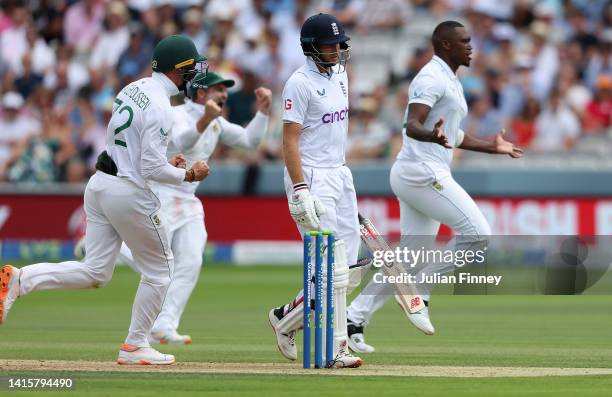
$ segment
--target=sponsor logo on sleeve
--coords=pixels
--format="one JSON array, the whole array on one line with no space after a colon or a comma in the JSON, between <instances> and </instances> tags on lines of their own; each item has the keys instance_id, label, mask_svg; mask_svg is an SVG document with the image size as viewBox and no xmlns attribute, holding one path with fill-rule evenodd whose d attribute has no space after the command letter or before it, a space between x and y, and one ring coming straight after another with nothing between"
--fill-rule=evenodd
<instances>
[{"instance_id":1,"label":"sponsor logo on sleeve","mask_svg":"<svg viewBox=\"0 0 612 397\"><path fill-rule=\"evenodd\" d=\"M285 104L284 106L285 110L291 110L292 108L292 100L290 99L285 99Z\"/></svg>"}]
</instances>

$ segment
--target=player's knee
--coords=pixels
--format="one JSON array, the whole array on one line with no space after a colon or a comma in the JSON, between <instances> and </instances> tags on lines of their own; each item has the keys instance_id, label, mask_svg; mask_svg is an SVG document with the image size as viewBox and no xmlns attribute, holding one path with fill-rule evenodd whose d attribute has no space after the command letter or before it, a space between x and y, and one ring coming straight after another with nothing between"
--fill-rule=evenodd
<instances>
[{"instance_id":1,"label":"player's knee","mask_svg":"<svg viewBox=\"0 0 612 397\"><path fill-rule=\"evenodd\" d=\"M164 275L160 274L158 275L142 275L141 281L154 287L164 291L169 287L172 279L168 273Z\"/></svg>"},{"instance_id":2,"label":"player's knee","mask_svg":"<svg viewBox=\"0 0 612 397\"><path fill-rule=\"evenodd\" d=\"M476 239L487 240L491 233L491 229L487 221L482 216L482 219L471 219L467 217L457 224L455 228L459 235L467 236L471 236Z\"/></svg>"},{"instance_id":3,"label":"player's knee","mask_svg":"<svg viewBox=\"0 0 612 397\"><path fill-rule=\"evenodd\" d=\"M104 271L93 270L89 272L89 274L92 280L92 288L99 288L103 287L110 281L112 277L112 273Z\"/></svg>"}]
</instances>

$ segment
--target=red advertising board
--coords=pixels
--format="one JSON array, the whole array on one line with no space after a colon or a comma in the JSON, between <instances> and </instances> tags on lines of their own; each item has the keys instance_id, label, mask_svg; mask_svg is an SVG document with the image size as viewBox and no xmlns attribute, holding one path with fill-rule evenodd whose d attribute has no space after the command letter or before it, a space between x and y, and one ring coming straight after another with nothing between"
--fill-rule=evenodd
<instances>
[{"instance_id":1,"label":"red advertising board","mask_svg":"<svg viewBox=\"0 0 612 397\"><path fill-rule=\"evenodd\" d=\"M545 198L483 198L476 201L491 225L494 234L543 234L547 235L570 234L612 234L612 199L582 198L563 199ZM204 201L207 227L211 241L226 242L237 240L292 240L300 238L288 213L286 199L282 197L205 197ZM79 234L83 226L84 215L81 196L33 195L9 195L0 197L0 239L69 239ZM394 235L399 234L399 205L393 197L369 197L359 199L360 212L371 218L381 233ZM449 229L443 228L440 233L448 235Z\"/></svg>"}]
</instances>

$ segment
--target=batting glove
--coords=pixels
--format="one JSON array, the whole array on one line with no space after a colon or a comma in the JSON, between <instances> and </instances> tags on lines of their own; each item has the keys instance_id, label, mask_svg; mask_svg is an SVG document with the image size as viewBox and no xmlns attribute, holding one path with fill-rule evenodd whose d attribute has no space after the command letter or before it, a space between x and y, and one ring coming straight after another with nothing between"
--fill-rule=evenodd
<instances>
[{"instance_id":1,"label":"batting glove","mask_svg":"<svg viewBox=\"0 0 612 397\"><path fill-rule=\"evenodd\" d=\"M293 193L289 200L289 210L292 217L299 225L309 230L317 230L320 226L320 218L325 212L325 208L319 199L319 198L311 194L306 183L298 183L293 186Z\"/></svg>"}]
</instances>

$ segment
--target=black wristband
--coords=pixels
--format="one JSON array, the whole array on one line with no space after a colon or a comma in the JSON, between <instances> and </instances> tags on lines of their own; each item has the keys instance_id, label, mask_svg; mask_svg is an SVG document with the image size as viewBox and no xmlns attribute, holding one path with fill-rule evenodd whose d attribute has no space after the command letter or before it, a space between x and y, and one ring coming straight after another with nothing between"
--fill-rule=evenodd
<instances>
[{"instance_id":1,"label":"black wristband","mask_svg":"<svg viewBox=\"0 0 612 397\"><path fill-rule=\"evenodd\" d=\"M293 185L293 190L294 192L299 190L308 189L308 185L304 182L300 182Z\"/></svg>"}]
</instances>

